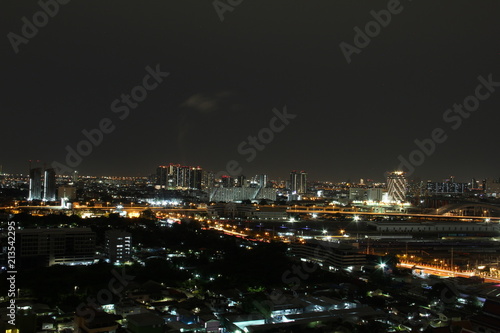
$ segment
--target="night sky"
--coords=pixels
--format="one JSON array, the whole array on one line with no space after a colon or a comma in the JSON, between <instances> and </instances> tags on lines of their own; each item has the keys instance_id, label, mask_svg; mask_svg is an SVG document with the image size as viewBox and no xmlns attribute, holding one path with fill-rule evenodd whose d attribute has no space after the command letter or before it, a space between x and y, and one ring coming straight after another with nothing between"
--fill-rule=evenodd
<instances>
[{"instance_id":1,"label":"night sky","mask_svg":"<svg viewBox=\"0 0 500 333\"><path fill-rule=\"evenodd\" d=\"M161 1L131 0L73 0L59 7L59 12L15 53L7 34L22 35L23 16L32 22L34 14L42 9L35 0L1 0L0 25L2 33L0 163L6 173L26 173L29 159L65 163L66 146L74 147L85 138L81 131L97 128L102 119L109 118L114 128L76 167L80 174L101 175L149 175L158 165L172 162L199 166L216 172L224 169L229 160L237 160L248 177L263 172L284 179L292 169L308 171L310 180L383 179L384 172L399 167L398 155L406 157L417 148L413 140L430 138L434 128L442 128L447 136L414 172L415 177L438 180L454 175L459 180L500 176L498 143L500 123L500 86L455 130L442 119L445 111L475 92L480 74L500 83L500 2L496 0L401 1L399 14L392 14L391 20L348 64L339 46L342 41L354 46L355 26L364 30L365 24L375 19L369 12L387 9L389 1L317 0L244 0L231 11L225 11L222 23L211 1L193 0ZM285 105L289 113L297 116L249 163L237 147L251 135L257 135L274 118L273 107L281 111ZM171 73L126 116L112 111L112 102L142 83L149 65L153 70L158 64L161 71Z\"/></svg>"}]
</instances>

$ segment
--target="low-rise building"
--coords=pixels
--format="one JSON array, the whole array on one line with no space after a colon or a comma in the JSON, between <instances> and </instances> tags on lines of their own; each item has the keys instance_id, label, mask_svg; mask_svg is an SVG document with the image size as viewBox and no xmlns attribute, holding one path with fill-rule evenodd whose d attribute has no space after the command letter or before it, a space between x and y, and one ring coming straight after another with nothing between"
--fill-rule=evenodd
<instances>
[{"instance_id":1,"label":"low-rise building","mask_svg":"<svg viewBox=\"0 0 500 333\"><path fill-rule=\"evenodd\" d=\"M317 263L322 269L329 270L344 269L357 270L366 264L366 255L363 253L359 253L357 249L345 243L339 242L331 242L315 240L312 240L305 243L295 243L291 245L291 254L296 257L306 261Z\"/></svg>"},{"instance_id":2,"label":"low-rise building","mask_svg":"<svg viewBox=\"0 0 500 333\"><path fill-rule=\"evenodd\" d=\"M68 265L89 264L93 263L95 257L96 243L96 234L89 228L48 228L46 229L23 229L17 231L17 242L18 258L20 266L50 266L58 264Z\"/></svg>"}]
</instances>

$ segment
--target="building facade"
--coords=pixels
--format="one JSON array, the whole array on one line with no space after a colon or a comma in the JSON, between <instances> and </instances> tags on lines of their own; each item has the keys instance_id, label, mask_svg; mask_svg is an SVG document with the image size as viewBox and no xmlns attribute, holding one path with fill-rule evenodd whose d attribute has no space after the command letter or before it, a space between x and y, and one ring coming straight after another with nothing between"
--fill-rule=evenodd
<instances>
[{"instance_id":1,"label":"building facade","mask_svg":"<svg viewBox=\"0 0 500 333\"><path fill-rule=\"evenodd\" d=\"M388 173L387 178L387 186L389 199L393 201L400 202L406 202L406 196L408 185L406 177L404 172L400 171L396 171Z\"/></svg>"},{"instance_id":2,"label":"building facade","mask_svg":"<svg viewBox=\"0 0 500 333\"><path fill-rule=\"evenodd\" d=\"M44 183L43 200L46 201L55 201L56 199L56 174L54 168L49 168L51 169L46 169L44 175Z\"/></svg>"},{"instance_id":3,"label":"building facade","mask_svg":"<svg viewBox=\"0 0 500 333\"><path fill-rule=\"evenodd\" d=\"M89 264L94 263L96 247L96 234L89 228L52 228L48 229L24 229L17 231L18 251L18 258L21 266L50 266L58 264L69 265Z\"/></svg>"},{"instance_id":4,"label":"building facade","mask_svg":"<svg viewBox=\"0 0 500 333\"><path fill-rule=\"evenodd\" d=\"M131 260L132 238L131 233L119 230L109 230L105 232L105 248L106 254L109 259L111 263L123 263Z\"/></svg>"},{"instance_id":5,"label":"building facade","mask_svg":"<svg viewBox=\"0 0 500 333\"><path fill-rule=\"evenodd\" d=\"M32 168L31 170L30 168L29 187L29 196L28 200L32 201L33 200L42 200L42 168Z\"/></svg>"}]
</instances>

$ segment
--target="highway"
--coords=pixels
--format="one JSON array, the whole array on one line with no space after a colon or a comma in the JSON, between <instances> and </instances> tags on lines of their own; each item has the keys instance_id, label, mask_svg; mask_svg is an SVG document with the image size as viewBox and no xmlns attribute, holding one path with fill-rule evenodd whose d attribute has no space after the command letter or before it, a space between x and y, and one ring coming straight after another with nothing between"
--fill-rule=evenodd
<instances>
[{"instance_id":1,"label":"highway","mask_svg":"<svg viewBox=\"0 0 500 333\"><path fill-rule=\"evenodd\" d=\"M469 278L475 276L479 277L484 278L485 282L500 283L500 278L486 277L477 275L471 271L465 272L459 271L455 271L443 269L423 265L419 265L411 263L399 263L398 265L399 267L422 270L424 273L434 275L446 277L460 277Z\"/></svg>"}]
</instances>

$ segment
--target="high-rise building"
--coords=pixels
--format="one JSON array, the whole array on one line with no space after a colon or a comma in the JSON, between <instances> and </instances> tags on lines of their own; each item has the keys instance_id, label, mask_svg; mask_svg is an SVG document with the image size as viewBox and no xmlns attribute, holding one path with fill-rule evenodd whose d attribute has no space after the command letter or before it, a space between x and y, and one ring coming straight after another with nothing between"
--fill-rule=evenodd
<instances>
[{"instance_id":1,"label":"high-rise building","mask_svg":"<svg viewBox=\"0 0 500 333\"><path fill-rule=\"evenodd\" d=\"M170 164L166 166L159 166L156 171L156 187L159 189L202 189L202 183L203 171L201 167L196 167L182 166L179 164Z\"/></svg>"},{"instance_id":2,"label":"high-rise building","mask_svg":"<svg viewBox=\"0 0 500 333\"><path fill-rule=\"evenodd\" d=\"M265 174L260 174L258 178L259 180L259 186L263 188L269 187L268 186L268 176Z\"/></svg>"},{"instance_id":3,"label":"high-rise building","mask_svg":"<svg viewBox=\"0 0 500 333\"><path fill-rule=\"evenodd\" d=\"M404 172L400 171L394 171L388 173L387 178L387 186L389 199L393 201L401 202L405 202L406 200L407 186L408 188L407 180Z\"/></svg>"},{"instance_id":4,"label":"high-rise building","mask_svg":"<svg viewBox=\"0 0 500 333\"><path fill-rule=\"evenodd\" d=\"M46 169L44 175L44 189L43 200L46 201L55 201L56 199L56 174L54 168L49 168L51 169Z\"/></svg>"},{"instance_id":5,"label":"high-rise building","mask_svg":"<svg viewBox=\"0 0 500 333\"><path fill-rule=\"evenodd\" d=\"M34 168L30 169L29 188L29 196L28 200L42 200L42 169L38 167L39 168Z\"/></svg>"},{"instance_id":6,"label":"high-rise building","mask_svg":"<svg viewBox=\"0 0 500 333\"><path fill-rule=\"evenodd\" d=\"M201 189L205 191L209 190L209 189L214 187L215 180L215 176L213 172L203 170L202 173L202 180Z\"/></svg>"},{"instance_id":7,"label":"high-rise building","mask_svg":"<svg viewBox=\"0 0 500 333\"><path fill-rule=\"evenodd\" d=\"M176 187L179 188L187 188L189 187L190 173L190 167L186 166L182 166L178 168L179 175L177 179L177 182Z\"/></svg>"},{"instance_id":8,"label":"high-rise building","mask_svg":"<svg viewBox=\"0 0 500 333\"><path fill-rule=\"evenodd\" d=\"M295 194L302 195L307 193L307 173L304 171L297 172L295 170L291 172L290 177L290 190L292 194Z\"/></svg>"},{"instance_id":9,"label":"high-rise building","mask_svg":"<svg viewBox=\"0 0 500 333\"><path fill-rule=\"evenodd\" d=\"M188 187L191 189L202 189L202 182L203 172L202 168L198 166L199 167L191 167L189 171L189 178Z\"/></svg>"},{"instance_id":10,"label":"high-rise building","mask_svg":"<svg viewBox=\"0 0 500 333\"><path fill-rule=\"evenodd\" d=\"M156 171L156 184L158 187L159 188L163 188L163 189L167 188L168 184L168 167L166 166L159 166Z\"/></svg>"},{"instance_id":11,"label":"high-rise building","mask_svg":"<svg viewBox=\"0 0 500 333\"><path fill-rule=\"evenodd\" d=\"M246 176L242 175L240 175L237 177L237 181L236 186L239 187L247 187L247 185Z\"/></svg>"},{"instance_id":12,"label":"high-rise building","mask_svg":"<svg viewBox=\"0 0 500 333\"><path fill-rule=\"evenodd\" d=\"M131 233L123 231L117 230L109 230L105 232L105 250L108 257L112 263L123 263L131 260L131 244L132 242Z\"/></svg>"},{"instance_id":13,"label":"high-rise building","mask_svg":"<svg viewBox=\"0 0 500 333\"><path fill-rule=\"evenodd\" d=\"M234 187L234 178L230 176L226 175L223 175L221 178L221 183L222 187L226 188L230 188Z\"/></svg>"}]
</instances>

